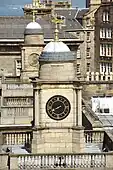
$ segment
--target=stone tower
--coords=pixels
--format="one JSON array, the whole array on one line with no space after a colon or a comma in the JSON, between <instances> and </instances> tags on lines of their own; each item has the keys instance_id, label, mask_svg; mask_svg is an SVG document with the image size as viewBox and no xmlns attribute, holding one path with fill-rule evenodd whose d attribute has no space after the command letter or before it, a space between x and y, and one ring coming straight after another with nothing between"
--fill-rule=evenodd
<instances>
[{"instance_id":1,"label":"stone tower","mask_svg":"<svg viewBox=\"0 0 113 170\"><path fill-rule=\"evenodd\" d=\"M43 49L44 43L43 34L41 26L36 22L34 21L35 22L30 22L26 27L24 34L24 45L22 47L22 66L21 75L21 79L26 80L30 79L28 78L34 76L38 76L39 63L38 62L39 55L40 55Z\"/></svg>"},{"instance_id":2,"label":"stone tower","mask_svg":"<svg viewBox=\"0 0 113 170\"><path fill-rule=\"evenodd\" d=\"M58 31L56 27L55 34L55 40L47 44L39 58L40 69L39 72L39 77L32 80L33 85L34 107L34 121L33 126L34 126L33 130L32 151L34 153L69 153L84 152L84 130L82 126L82 102L81 98L82 94L82 90L80 82L76 80L75 67L75 57L67 46L67 45L62 42L58 41Z\"/></svg>"}]
</instances>

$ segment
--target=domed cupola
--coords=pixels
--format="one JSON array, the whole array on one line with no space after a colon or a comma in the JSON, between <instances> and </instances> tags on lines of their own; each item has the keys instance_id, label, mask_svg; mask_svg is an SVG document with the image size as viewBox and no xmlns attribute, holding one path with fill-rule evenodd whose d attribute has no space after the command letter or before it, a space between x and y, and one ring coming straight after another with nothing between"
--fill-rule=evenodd
<instances>
[{"instance_id":1,"label":"domed cupola","mask_svg":"<svg viewBox=\"0 0 113 170\"><path fill-rule=\"evenodd\" d=\"M74 66L75 62L75 57L66 44L58 40L58 30L56 26L55 33L55 37L54 41L51 42L46 45L42 53L39 58L40 66L40 79L50 80L63 81L73 80L75 76L75 68Z\"/></svg>"},{"instance_id":2,"label":"domed cupola","mask_svg":"<svg viewBox=\"0 0 113 170\"><path fill-rule=\"evenodd\" d=\"M42 44L43 42L43 32L41 27L40 24L36 23L38 22L32 21L34 22L30 22L26 27L24 33L25 44L38 44L36 43Z\"/></svg>"}]
</instances>

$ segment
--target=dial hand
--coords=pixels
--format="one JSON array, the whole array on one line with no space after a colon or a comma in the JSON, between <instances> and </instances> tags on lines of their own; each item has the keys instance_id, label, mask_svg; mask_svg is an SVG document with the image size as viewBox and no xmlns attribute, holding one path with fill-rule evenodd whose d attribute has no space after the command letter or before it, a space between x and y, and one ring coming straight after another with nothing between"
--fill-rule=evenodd
<instances>
[{"instance_id":1,"label":"dial hand","mask_svg":"<svg viewBox=\"0 0 113 170\"><path fill-rule=\"evenodd\" d=\"M61 108L61 105L55 108L56 111L57 109Z\"/></svg>"},{"instance_id":2,"label":"dial hand","mask_svg":"<svg viewBox=\"0 0 113 170\"><path fill-rule=\"evenodd\" d=\"M51 110L54 111L62 107L60 106L62 105L59 106L54 109Z\"/></svg>"}]
</instances>

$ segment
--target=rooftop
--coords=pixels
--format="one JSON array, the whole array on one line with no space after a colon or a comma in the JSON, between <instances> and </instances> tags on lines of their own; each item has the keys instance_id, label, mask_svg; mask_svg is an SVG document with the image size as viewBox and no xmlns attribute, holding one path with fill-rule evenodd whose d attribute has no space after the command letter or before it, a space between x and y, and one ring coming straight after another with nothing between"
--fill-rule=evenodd
<instances>
[{"instance_id":1,"label":"rooftop","mask_svg":"<svg viewBox=\"0 0 113 170\"><path fill-rule=\"evenodd\" d=\"M24 37L24 31L28 23L29 24L33 20L29 18L24 16L1 16L0 19L0 39L23 39ZM59 27L59 35L60 39L76 39L78 38L74 35L72 35L65 30L78 29L82 29L82 27L79 22L75 19L75 17L77 13L77 9L76 8L72 8L70 9L62 9L64 10L59 9L55 9L55 13L59 14L58 15L58 16L62 16L66 19L64 19L64 23ZM53 39L54 37L54 25L51 21L51 17L49 15L45 15L47 16L39 17L36 20L37 24L38 22L42 28L42 30L44 33L44 38L47 39Z\"/></svg>"}]
</instances>

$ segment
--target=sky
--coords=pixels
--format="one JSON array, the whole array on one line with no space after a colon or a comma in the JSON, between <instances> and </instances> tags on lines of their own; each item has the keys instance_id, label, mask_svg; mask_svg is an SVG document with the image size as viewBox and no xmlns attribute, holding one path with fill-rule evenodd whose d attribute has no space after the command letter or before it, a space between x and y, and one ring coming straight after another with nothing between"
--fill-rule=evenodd
<instances>
[{"instance_id":1,"label":"sky","mask_svg":"<svg viewBox=\"0 0 113 170\"><path fill-rule=\"evenodd\" d=\"M0 0L0 15L2 16L6 15L6 16L10 15L11 16L19 15L23 15L23 12L22 7L26 4L32 3L32 0ZM85 0L72 0L72 4L74 8L75 7L84 8L85 6Z\"/></svg>"}]
</instances>

